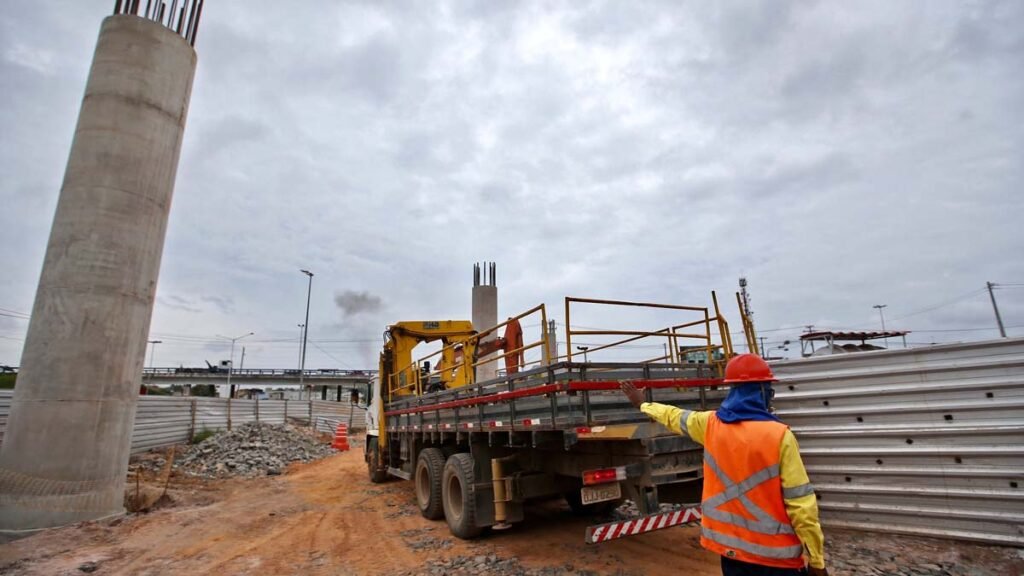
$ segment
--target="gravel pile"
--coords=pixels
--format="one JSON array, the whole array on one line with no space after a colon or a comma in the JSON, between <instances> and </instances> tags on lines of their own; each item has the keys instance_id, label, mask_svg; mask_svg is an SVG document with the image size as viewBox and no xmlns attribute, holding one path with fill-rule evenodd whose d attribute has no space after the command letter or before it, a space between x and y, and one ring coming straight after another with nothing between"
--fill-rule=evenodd
<instances>
[{"instance_id":1,"label":"gravel pile","mask_svg":"<svg viewBox=\"0 0 1024 576\"><path fill-rule=\"evenodd\" d=\"M995 562L996 558L980 555L975 557L949 542L943 541L891 535L870 536L870 546L855 541L868 536L849 533L830 535L826 527L826 550L828 567L831 574L841 576L1007 576L1002 569L994 566L1004 566L1003 562ZM990 548L987 552L996 556L1013 553L1008 549Z\"/></svg>"},{"instance_id":2,"label":"gravel pile","mask_svg":"<svg viewBox=\"0 0 1024 576\"><path fill-rule=\"evenodd\" d=\"M425 574L433 576L438 576L452 574L470 576L485 576L489 575L514 576L597 576L600 572L583 568L579 568L571 564L536 568L527 568L522 565L517 558L500 558L493 554L472 556L460 556L447 559L428 560L424 566L412 571L402 572L400 576L416 576Z\"/></svg>"},{"instance_id":3,"label":"gravel pile","mask_svg":"<svg viewBox=\"0 0 1024 576\"><path fill-rule=\"evenodd\" d=\"M292 462L310 462L336 453L330 446L319 441L308 429L289 426L260 423L247 423L228 431L218 433L195 445L189 447L186 453L178 456L174 467L188 474L210 478L219 478L235 476L249 477L281 474L285 466Z\"/></svg>"}]
</instances>

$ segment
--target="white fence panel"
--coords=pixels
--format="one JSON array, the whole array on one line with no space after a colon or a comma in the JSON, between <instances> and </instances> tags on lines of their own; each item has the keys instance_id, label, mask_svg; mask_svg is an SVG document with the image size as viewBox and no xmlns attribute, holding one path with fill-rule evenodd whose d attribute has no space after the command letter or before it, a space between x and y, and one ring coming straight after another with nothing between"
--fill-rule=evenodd
<instances>
[{"instance_id":1,"label":"white fence panel","mask_svg":"<svg viewBox=\"0 0 1024 576\"><path fill-rule=\"evenodd\" d=\"M781 418L794 429L818 497L823 522L827 525L973 540L1024 546L1024 337L975 343L828 356L774 363L773 368L781 381L777 386L776 407Z\"/></svg>"},{"instance_id":2,"label":"white fence panel","mask_svg":"<svg viewBox=\"0 0 1024 576\"><path fill-rule=\"evenodd\" d=\"M132 440L131 453L139 453L154 448L188 441L191 424L191 398L178 397L141 396L137 405Z\"/></svg>"},{"instance_id":3,"label":"white fence panel","mask_svg":"<svg viewBox=\"0 0 1024 576\"><path fill-rule=\"evenodd\" d=\"M283 424L285 421L285 408L289 401L285 400L260 400L258 404L259 421L275 424Z\"/></svg>"}]
</instances>

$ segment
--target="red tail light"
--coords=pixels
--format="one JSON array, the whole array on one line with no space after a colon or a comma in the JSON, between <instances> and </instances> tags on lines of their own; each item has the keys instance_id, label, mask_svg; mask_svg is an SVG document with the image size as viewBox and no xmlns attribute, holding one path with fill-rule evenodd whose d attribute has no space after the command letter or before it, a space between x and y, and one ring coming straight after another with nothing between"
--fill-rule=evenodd
<instances>
[{"instance_id":1,"label":"red tail light","mask_svg":"<svg viewBox=\"0 0 1024 576\"><path fill-rule=\"evenodd\" d=\"M609 468L585 471L583 474L583 485L593 485L624 480L626 479L626 474L625 467L617 467L615 468Z\"/></svg>"}]
</instances>

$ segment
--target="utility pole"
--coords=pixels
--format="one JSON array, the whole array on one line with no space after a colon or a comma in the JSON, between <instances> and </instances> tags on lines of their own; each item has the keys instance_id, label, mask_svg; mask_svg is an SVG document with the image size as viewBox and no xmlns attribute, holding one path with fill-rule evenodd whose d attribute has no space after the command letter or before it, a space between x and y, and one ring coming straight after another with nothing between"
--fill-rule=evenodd
<instances>
[{"instance_id":1,"label":"utility pole","mask_svg":"<svg viewBox=\"0 0 1024 576\"><path fill-rule=\"evenodd\" d=\"M759 337L759 338L761 342L761 355L763 359L766 358L765 337L761 336L763 337Z\"/></svg>"},{"instance_id":2,"label":"utility pole","mask_svg":"<svg viewBox=\"0 0 1024 576\"><path fill-rule=\"evenodd\" d=\"M743 323L745 336L747 336L748 352L755 352L750 348L757 343L752 342L749 336L754 333L752 320L753 312L750 306L750 297L747 288L748 283L745 277L739 277L740 296L742 307L741 313L745 318ZM762 357L764 357L763 347L762 343Z\"/></svg>"},{"instance_id":3,"label":"utility pole","mask_svg":"<svg viewBox=\"0 0 1024 576\"><path fill-rule=\"evenodd\" d=\"M308 276L307 304L306 305L305 322L303 332L303 338L301 354L300 369L300 400L303 389L305 391L304 377L306 349L308 334L310 301L311 293L311 285L314 274L307 270L303 269L299 271ZM311 392L310 397L311 400Z\"/></svg>"},{"instance_id":4,"label":"utility pole","mask_svg":"<svg viewBox=\"0 0 1024 576\"><path fill-rule=\"evenodd\" d=\"M883 308L887 307L886 303L881 305L874 305L873 308L878 309L880 315L882 330L883 334L886 330L885 328L884 319ZM886 336L884 340L886 347L888 347L887 338Z\"/></svg>"},{"instance_id":5,"label":"utility pole","mask_svg":"<svg viewBox=\"0 0 1024 576\"><path fill-rule=\"evenodd\" d=\"M990 297L998 325L1001 337L1006 338L1006 333L994 296L993 288L999 285L987 281L986 284Z\"/></svg>"}]
</instances>

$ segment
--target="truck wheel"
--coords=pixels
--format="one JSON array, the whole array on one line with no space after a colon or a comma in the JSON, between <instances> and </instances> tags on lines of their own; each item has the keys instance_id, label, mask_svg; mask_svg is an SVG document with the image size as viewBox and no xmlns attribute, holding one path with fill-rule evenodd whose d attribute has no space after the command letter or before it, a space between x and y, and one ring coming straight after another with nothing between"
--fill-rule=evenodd
<instances>
[{"instance_id":1,"label":"truck wheel","mask_svg":"<svg viewBox=\"0 0 1024 576\"><path fill-rule=\"evenodd\" d=\"M445 459L442 450L435 448L426 448L421 451L418 458L414 477L416 498L422 515L426 518L432 520L438 520L445 516L442 495L442 477L445 464Z\"/></svg>"},{"instance_id":2,"label":"truck wheel","mask_svg":"<svg viewBox=\"0 0 1024 576\"><path fill-rule=\"evenodd\" d=\"M387 474L385 470L380 469L380 465L379 442L377 437L369 437L367 440L367 465L369 478L372 483L383 483L387 478Z\"/></svg>"},{"instance_id":3,"label":"truck wheel","mask_svg":"<svg viewBox=\"0 0 1024 576\"><path fill-rule=\"evenodd\" d=\"M461 539L473 539L483 531L476 524L475 496L473 489L475 478L473 456L467 453L459 453L451 456L445 464L442 479L442 490L444 514L452 534Z\"/></svg>"}]
</instances>

